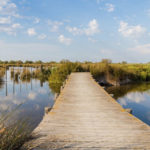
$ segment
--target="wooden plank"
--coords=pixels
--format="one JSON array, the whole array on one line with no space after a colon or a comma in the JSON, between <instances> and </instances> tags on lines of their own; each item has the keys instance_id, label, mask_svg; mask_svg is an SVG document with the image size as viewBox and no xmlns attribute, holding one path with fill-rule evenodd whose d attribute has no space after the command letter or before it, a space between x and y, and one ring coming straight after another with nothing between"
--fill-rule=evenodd
<instances>
[{"instance_id":1,"label":"wooden plank","mask_svg":"<svg viewBox=\"0 0 150 150\"><path fill-rule=\"evenodd\" d=\"M30 149L42 150L54 149L58 150L63 149L75 150L80 149L92 150L107 149L107 150L111 149L117 150L124 149L150 149L150 127L132 115L128 113L101 87L93 80L90 73L72 73L69 78L64 88L57 99L55 105L49 113L44 115L43 121L39 125L33 132L33 139L24 145Z\"/></svg>"}]
</instances>

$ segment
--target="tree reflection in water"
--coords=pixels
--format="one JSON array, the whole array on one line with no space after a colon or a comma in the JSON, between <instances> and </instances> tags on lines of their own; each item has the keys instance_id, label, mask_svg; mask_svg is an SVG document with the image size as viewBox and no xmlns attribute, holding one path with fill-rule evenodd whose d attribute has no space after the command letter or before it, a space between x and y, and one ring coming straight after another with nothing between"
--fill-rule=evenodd
<instances>
[{"instance_id":1,"label":"tree reflection in water","mask_svg":"<svg viewBox=\"0 0 150 150\"><path fill-rule=\"evenodd\" d=\"M150 83L135 83L137 84L133 83L135 84L130 84L119 86L115 86L107 87L106 90L107 92L114 95L113 97L116 99L123 97L129 93L134 92L139 92L143 93L141 92L146 92L150 94Z\"/></svg>"},{"instance_id":2,"label":"tree reflection in water","mask_svg":"<svg viewBox=\"0 0 150 150\"><path fill-rule=\"evenodd\" d=\"M149 125L150 125L150 83L136 83L138 84L122 85L124 86L110 87L106 88L106 91L109 93L113 94L113 96L117 101L117 102L125 108L129 108L132 109L133 115L134 115L141 120Z\"/></svg>"}]
</instances>

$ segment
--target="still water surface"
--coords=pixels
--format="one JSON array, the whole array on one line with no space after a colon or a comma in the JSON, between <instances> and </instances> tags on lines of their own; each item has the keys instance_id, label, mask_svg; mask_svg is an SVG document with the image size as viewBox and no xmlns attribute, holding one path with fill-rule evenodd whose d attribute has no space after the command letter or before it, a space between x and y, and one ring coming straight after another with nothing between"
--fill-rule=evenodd
<instances>
[{"instance_id":1,"label":"still water surface","mask_svg":"<svg viewBox=\"0 0 150 150\"><path fill-rule=\"evenodd\" d=\"M39 124L42 119L44 115L44 108L47 106L52 106L54 103L54 94L49 87L49 86L48 82L43 82L37 79L30 79L30 81L22 81L19 79L16 83L11 77L10 69L8 70L7 71L7 82L6 79L6 73L5 75L2 82L0 82L0 115L4 115L8 112L10 112L9 122L13 122L13 120L19 120L21 119L28 120L30 124L33 129Z\"/></svg>"},{"instance_id":2,"label":"still water surface","mask_svg":"<svg viewBox=\"0 0 150 150\"><path fill-rule=\"evenodd\" d=\"M150 125L150 83L142 83L137 84L134 84L126 85L115 87L110 87L106 88L106 91L109 93L115 95L113 96L117 101L117 102L123 106L123 108L131 108L133 112L132 114L134 115L141 120L149 125Z\"/></svg>"},{"instance_id":3,"label":"still water surface","mask_svg":"<svg viewBox=\"0 0 150 150\"><path fill-rule=\"evenodd\" d=\"M11 76L11 67L7 72L7 77L5 73L2 82L0 79L0 116L5 114L8 112L10 112L9 122L13 122L14 120L27 119L33 129L39 124L43 117L45 112L44 113L44 108L47 106L52 106L54 103L54 94L59 92L59 85L57 88L57 85L53 85L49 86L48 82L43 82L37 79L31 79L27 81L26 80L22 81L19 79L18 81L14 81ZM142 84L137 84L127 85L115 87L110 87L106 88L106 91L111 94L113 94L115 99L125 108L131 108L133 112L133 114L144 122L150 125L150 83L144 83ZM31 69L34 70L34 68Z\"/></svg>"}]
</instances>

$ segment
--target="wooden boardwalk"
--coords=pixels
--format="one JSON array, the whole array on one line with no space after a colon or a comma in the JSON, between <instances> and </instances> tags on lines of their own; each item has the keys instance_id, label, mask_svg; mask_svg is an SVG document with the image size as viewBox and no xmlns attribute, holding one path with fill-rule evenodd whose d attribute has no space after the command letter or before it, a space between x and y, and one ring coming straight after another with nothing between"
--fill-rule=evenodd
<instances>
[{"instance_id":1,"label":"wooden boardwalk","mask_svg":"<svg viewBox=\"0 0 150 150\"><path fill-rule=\"evenodd\" d=\"M33 135L34 139L25 144L31 149L38 150L90 150L127 150L125 149L141 150L145 149L150 150L150 127L138 119L128 113L112 98L105 92L103 88L98 85L93 79L89 73L72 73L69 78L65 87L56 101L55 105L49 113L44 116L43 120L35 130L34 129Z\"/></svg>"}]
</instances>

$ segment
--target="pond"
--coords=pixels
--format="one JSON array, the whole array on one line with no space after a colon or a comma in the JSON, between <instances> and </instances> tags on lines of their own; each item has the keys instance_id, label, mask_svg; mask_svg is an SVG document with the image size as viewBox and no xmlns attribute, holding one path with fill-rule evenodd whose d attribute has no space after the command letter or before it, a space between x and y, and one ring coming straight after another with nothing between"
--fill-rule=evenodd
<instances>
[{"instance_id":1,"label":"pond","mask_svg":"<svg viewBox=\"0 0 150 150\"><path fill-rule=\"evenodd\" d=\"M54 102L55 102L54 98L56 93L60 93L59 92L61 84L49 84L47 79L42 77L38 78L37 77L41 72L39 68L35 68L27 67L29 68L16 67L12 68L10 67L5 73L1 71L0 74L0 117L6 114L10 114L9 115L8 123L12 123L15 119L15 121L23 119L28 121L28 122L33 130L41 121L45 113L45 107L53 106ZM125 108L131 108L135 116L144 122L150 125L150 83L140 83L136 84L130 84L128 85L107 87L106 90L108 93L113 94L113 96L118 102L121 105ZM31 71L34 77L30 76Z\"/></svg>"},{"instance_id":2,"label":"pond","mask_svg":"<svg viewBox=\"0 0 150 150\"><path fill-rule=\"evenodd\" d=\"M115 86L109 87L107 87L106 90L108 93L113 94L114 99L116 99L119 104L122 105L123 108L131 108L132 110L132 114L147 124L150 125L150 83L139 83L137 84L132 84L119 86L113 87Z\"/></svg>"},{"instance_id":3,"label":"pond","mask_svg":"<svg viewBox=\"0 0 150 150\"><path fill-rule=\"evenodd\" d=\"M21 75L16 78L16 76L12 76L12 68L9 68L5 74L1 77L0 84L0 116L2 116L9 113L9 117L8 122L12 122L14 121L23 119L28 121L31 126L32 130L33 129L39 124L43 117L45 113L44 108L48 106L52 106L54 104L54 100L55 92L50 89L48 81L39 80L41 79L28 78L28 77L24 79L20 77ZM17 72L19 69L22 73L24 68L19 68L15 67L14 66L13 71ZM28 68L28 70L34 71L37 68Z\"/></svg>"}]
</instances>

